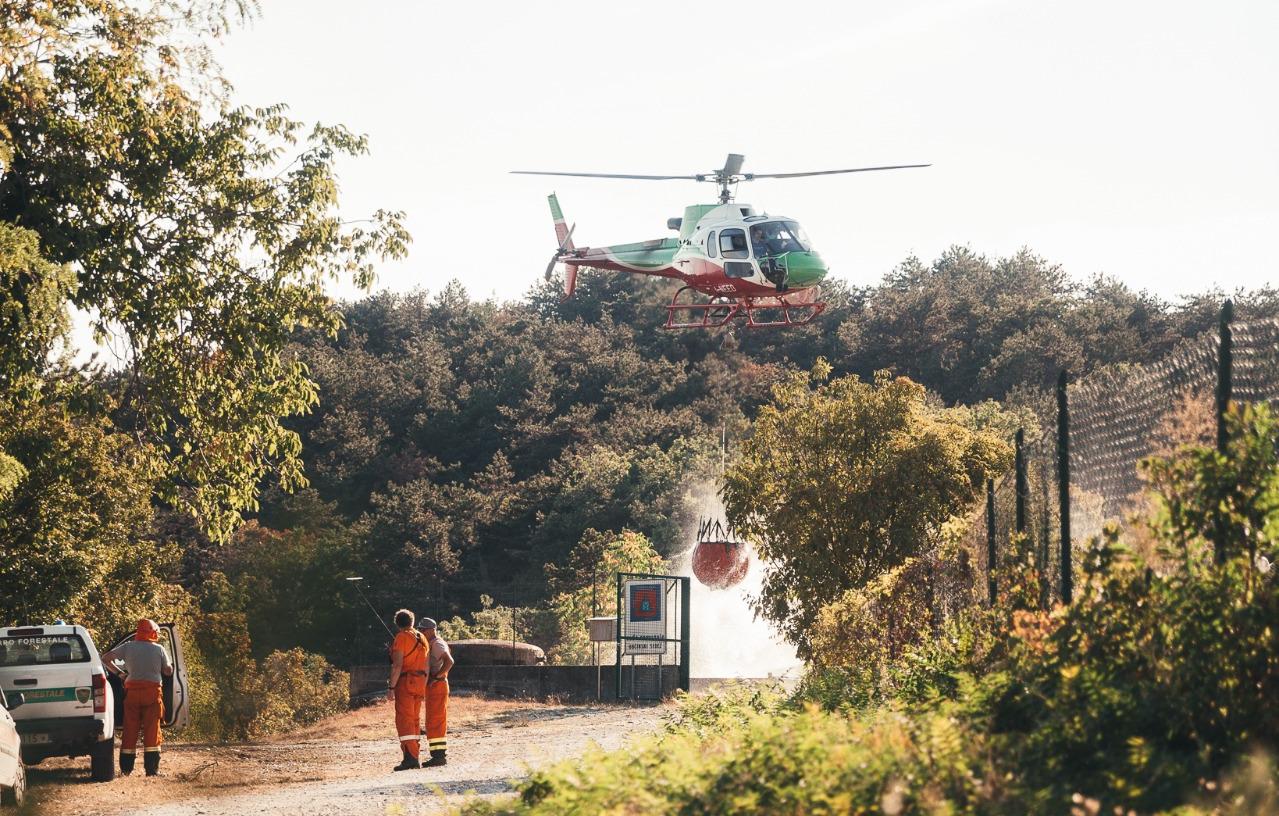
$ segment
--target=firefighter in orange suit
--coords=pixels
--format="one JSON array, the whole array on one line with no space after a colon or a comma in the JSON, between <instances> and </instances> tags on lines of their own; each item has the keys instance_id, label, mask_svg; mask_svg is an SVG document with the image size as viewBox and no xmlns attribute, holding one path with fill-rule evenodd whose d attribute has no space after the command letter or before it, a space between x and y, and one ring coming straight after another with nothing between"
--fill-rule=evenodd
<instances>
[{"instance_id":1,"label":"firefighter in orange suit","mask_svg":"<svg viewBox=\"0 0 1279 816\"><path fill-rule=\"evenodd\" d=\"M448 675L454 663L447 643L437 635L435 621L428 618L421 621L421 628L428 641L428 673L426 693L426 733L431 758L422 767L435 767L447 764L446 756L447 710L449 698Z\"/></svg>"},{"instance_id":2,"label":"firefighter in orange suit","mask_svg":"<svg viewBox=\"0 0 1279 816\"><path fill-rule=\"evenodd\" d=\"M161 724L164 714L164 706L162 686L163 677L172 676L173 669L168 653L159 644L159 629L152 619L143 619L138 621L134 640L127 642L103 655L104 664L110 667L115 660L123 660L126 672L123 711L123 732L119 762L121 772L127 776L133 770L138 737L141 730L144 746L144 768L147 776L157 776L160 760Z\"/></svg>"},{"instance_id":3,"label":"firefighter in orange suit","mask_svg":"<svg viewBox=\"0 0 1279 816\"><path fill-rule=\"evenodd\" d=\"M414 628L414 613L403 608L395 614L395 622L399 630L391 645L392 666L389 681L394 697L396 731L403 755L402 762L393 770L401 771L420 767L420 715L426 691L429 643L424 635Z\"/></svg>"}]
</instances>

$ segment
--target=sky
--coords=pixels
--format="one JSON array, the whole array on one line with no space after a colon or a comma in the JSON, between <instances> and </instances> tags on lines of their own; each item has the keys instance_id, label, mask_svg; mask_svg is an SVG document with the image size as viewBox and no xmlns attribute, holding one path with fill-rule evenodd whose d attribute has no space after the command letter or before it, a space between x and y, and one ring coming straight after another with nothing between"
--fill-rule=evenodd
<instances>
[{"instance_id":1,"label":"sky","mask_svg":"<svg viewBox=\"0 0 1279 816\"><path fill-rule=\"evenodd\" d=\"M1230 289L1279 282L1274 250L1279 224L1279 4L1271 0L1128 2L1005 2L1001 0L856 2L460 2L264 0L260 17L228 38L218 51L238 101L253 106L285 101L298 119L343 124L370 137L371 155L340 164L344 214L353 219L379 208L404 210L414 241L408 260L381 265L375 290L439 289L456 277L477 297L519 298L537 281L556 246L545 196L556 190L580 247L671 236L664 223L687 205L715 200L710 184L547 178L509 175L511 169L687 175L714 170L730 151L746 155L745 172L774 173L888 164L933 163L930 168L742 184L737 200L799 220L836 275L856 285L873 285L912 253L928 262L956 243L995 258L1028 247L1082 281L1101 273L1170 299L1214 286ZM357 290L340 285L333 294L351 298Z\"/></svg>"}]
</instances>

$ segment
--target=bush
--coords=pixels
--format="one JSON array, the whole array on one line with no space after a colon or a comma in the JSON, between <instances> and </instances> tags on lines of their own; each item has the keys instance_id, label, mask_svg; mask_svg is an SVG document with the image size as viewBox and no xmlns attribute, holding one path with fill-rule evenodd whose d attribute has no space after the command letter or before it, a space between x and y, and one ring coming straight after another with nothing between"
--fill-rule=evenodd
<instances>
[{"instance_id":1,"label":"bush","mask_svg":"<svg viewBox=\"0 0 1279 816\"><path fill-rule=\"evenodd\" d=\"M738 716L714 716L715 728L703 734L701 714L686 714L696 725L637 740L626 752L591 752L581 759L535 773L520 785L517 800L469 803L467 814L658 813L739 814L901 813L955 814L976 813L995 788L985 772L981 736L968 732L957 719L942 714L916 719L886 709L866 716L831 714L812 708L797 712L758 712L747 706L735 706Z\"/></svg>"},{"instance_id":2,"label":"bush","mask_svg":"<svg viewBox=\"0 0 1279 816\"><path fill-rule=\"evenodd\" d=\"M259 679L263 695L257 712L249 730L255 735L279 733L346 711L349 706L349 674L335 669L320 655L310 654L299 648L274 652L263 661Z\"/></svg>"},{"instance_id":3,"label":"bush","mask_svg":"<svg viewBox=\"0 0 1279 816\"><path fill-rule=\"evenodd\" d=\"M1253 747L1279 748L1279 626L1279 588L1272 576L1249 587L1252 566L1243 558L1235 558L1219 569L1179 570L1166 577L1151 574L1111 536L1092 551L1081 601L1064 613L1023 614L1012 632L1006 691L991 706L991 730L1003 752L1014 759L1029 808L1054 807L1081 791L1107 804L1144 811L1179 804L1194 792L1195 779L1214 779Z\"/></svg>"},{"instance_id":4,"label":"bush","mask_svg":"<svg viewBox=\"0 0 1279 816\"><path fill-rule=\"evenodd\" d=\"M837 600L822 607L818 614L811 637L812 661L823 667L862 667L896 662L910 649L938 634L942 625L940 594L959 591L971 596L974 575L967 553L959 551L952 555L909 558L899 566L887 571L863 587L848 590Z\"/></svg>"},{"instance_id":5,"label":"bush","mask_svg":"<svg viewBox=\"0 0 1279 816\"><path fill-rule=\"evenodd\" d=\"M259 663L252 658L247 625L243 613L227 612L201 614L195 628L196 635L187 650L187 659L193 673L192 685L199 696L192 703L192 732L210 740L239 740L284 732L346 710L349 704L349 674L334 669L322 656L296 649L274 652Z\"/></svg>"}]
</instances>

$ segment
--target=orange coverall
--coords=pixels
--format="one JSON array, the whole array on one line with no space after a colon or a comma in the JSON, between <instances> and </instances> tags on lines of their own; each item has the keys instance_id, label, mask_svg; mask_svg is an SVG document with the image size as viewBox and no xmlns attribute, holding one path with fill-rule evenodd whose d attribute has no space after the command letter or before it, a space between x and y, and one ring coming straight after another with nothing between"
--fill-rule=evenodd
<instances>
[{"instance_id":1,"label":"orange coverall","mask_svg":"<svg viewBox=\"0 0 1279 816\"><path fill-rule=\"evenodd\" d=\"M137 680L126 680L125 685L126 690L123 707L123 729L121 751L122 756L135 754L138 735L141 730L146 754L160 752L161 736L161 723L164 713L164 708L162 687L160 683Z\"/></svg>"},{"instance_id":2,"label":"orange coverall","mask_svg":"<svg viewBox=\"0 0 1279 816\"><path fill-rule=\"evenodd\" d=\"M438 674L442 660L434 651L437 647L447 653L447 648L439 638L428 646L429 668L433 675L429 675L426 693L426 732L429 750L433 752L446 750L447 710L450 689L447 677L432 681L431 676Z\"/></svg>"},{"instance_id":3,"label":"orange coverall","mask_svg":"<svg viewBox=\"0 0 1279 816\"><path fill-rule=\"evenodd\" d=\"M395 718L397 734L402 748L415 758L420 756L420 720L423 703L427 690L428 644L425 637L415 630L406 630L398 633L392 643L392 651L403 655L400 674L395 687Z\"/></svg>"}]
</instances>

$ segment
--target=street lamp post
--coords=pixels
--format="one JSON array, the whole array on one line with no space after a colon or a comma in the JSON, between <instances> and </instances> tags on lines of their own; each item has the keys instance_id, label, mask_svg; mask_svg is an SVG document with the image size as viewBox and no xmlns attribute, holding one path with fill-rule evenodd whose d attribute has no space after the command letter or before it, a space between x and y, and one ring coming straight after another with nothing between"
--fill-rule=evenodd
<instances>
[{"instance_id":1,"label":"street lamp post","mask_svg":"<svg viewBox=\"0 0 1279 816\"><path fill-rule=\"evenodd\" d=\"M359 641L358 628L358 620L359 614L357 608L353 622L353 633L351 659L351 667L354 668L358 663ZM362 576L353 576L346 578L355 588L363 599L363 594L359 584L364 580Z\"/></svg>"}]
</instances>

